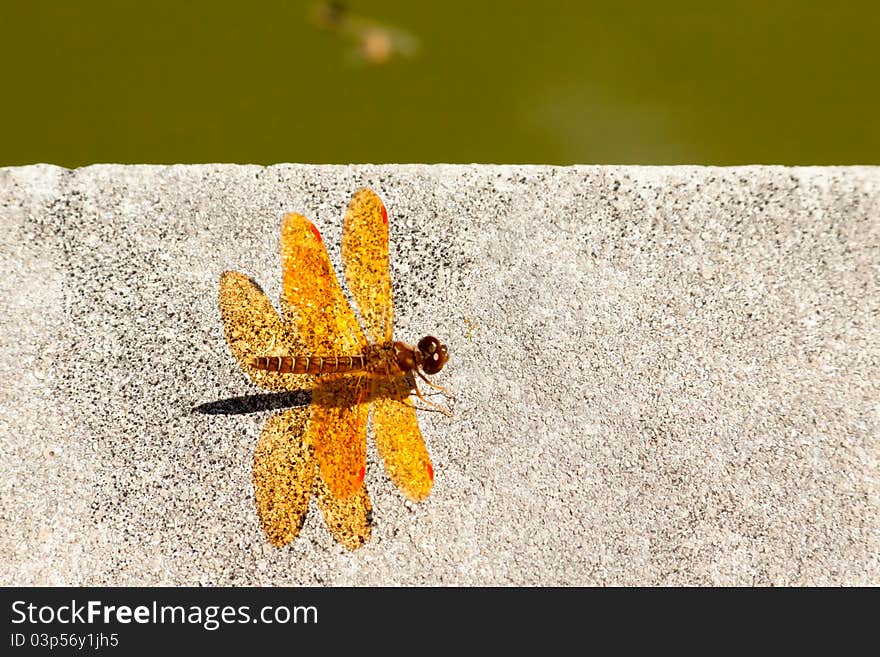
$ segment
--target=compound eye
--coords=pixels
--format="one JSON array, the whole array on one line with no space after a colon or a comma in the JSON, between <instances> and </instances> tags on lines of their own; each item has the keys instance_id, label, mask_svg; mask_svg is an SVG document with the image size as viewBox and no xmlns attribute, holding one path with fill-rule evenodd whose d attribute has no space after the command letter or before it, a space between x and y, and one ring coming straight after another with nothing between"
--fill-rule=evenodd
<instances>
[{"instance_id":1,"label":"compound eye","mask_svg":"<svg viewBox=\"0 0 880 657\"><path fill-rule=\"evenodd\" d=\"M422 356L422 370L427 374L435 374L440 371L448 359L447 348L432 336L426 336L419 341L418 348Z\"/></svg>"},{"instance_id":2,"label":"compound eye","mask_svg":"<svg viewBox=\"0 0 880 657\"><path fill-rule=\"evenodd\" d=\"M419 351L424 355L429 355L435 353L438 349L439 345L439 341L432 336L426 336L419 341L418 346Z\"/></svg>"}]
</instances>

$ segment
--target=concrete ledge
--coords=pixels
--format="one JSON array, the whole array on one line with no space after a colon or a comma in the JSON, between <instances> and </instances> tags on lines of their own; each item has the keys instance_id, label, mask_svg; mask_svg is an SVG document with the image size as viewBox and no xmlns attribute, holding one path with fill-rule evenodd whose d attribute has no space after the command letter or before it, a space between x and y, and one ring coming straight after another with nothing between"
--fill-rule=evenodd
<instances>
[{"instance_id":1,"label":"concrete ledge","mask_svg":"<svg viewBox=\"0 0 880 657\"><path fill-rule=\"evenodd\" d=\"M44 165L0 170L0 524L0 584L105 584L879 584L880 543L880 168L704 168L461 166L95 166L73 171ZM220 272L229 269L250 273L275 300L279 293L278 226L283 212L300 211L320 226L338 272L342 215L352 191L366 184L380 193L389 209L398 337L412 341L428 331L449 343L450 364L437 380L456 392L455 418L424 412L419 418L436 470L435 490L423 504L408 504L390 483L371 444L367 472L375 523L371 542L353 553L332 541L314 504L299 538L288 548L272 549L264 539L254 508L251 472L253 446L272 405L253 413L207 414L194 410L206 404L260 392L241 373L226 347L216 303Z\"/></svg>"}]
</instances>

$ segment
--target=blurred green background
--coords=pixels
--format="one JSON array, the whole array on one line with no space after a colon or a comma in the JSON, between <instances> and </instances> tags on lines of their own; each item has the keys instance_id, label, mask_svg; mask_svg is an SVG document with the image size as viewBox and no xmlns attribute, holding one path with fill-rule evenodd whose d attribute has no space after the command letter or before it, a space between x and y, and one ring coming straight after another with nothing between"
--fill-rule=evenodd
<instances>
[{"instance_id":1,"label":"blurred green background","mask_svg":"<svg viewBox=\"0 0 880 657\"><path fill-rule=\"evenodd\" d=\"M72 167L97 162L215 162L276 163L413 162L799 164L880 164L880 2L745 1L489 2L454 0L432 3L397 0L353 2L335 10L312 1L189 2L177 1L0 0L0 53L3 62L0 165L48 162Z\"/></svg>"}]
</instances>

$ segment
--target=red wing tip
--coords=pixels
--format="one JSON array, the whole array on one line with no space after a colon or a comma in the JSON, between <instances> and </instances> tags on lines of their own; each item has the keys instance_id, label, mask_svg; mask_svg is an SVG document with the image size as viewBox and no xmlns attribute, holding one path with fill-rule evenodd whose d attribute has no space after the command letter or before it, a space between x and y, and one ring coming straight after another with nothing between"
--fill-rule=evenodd
<instances>
[{"instance_id":1,"label":"red wing tip","mask_svg":"<svg viewBox=\"0 0 880 657\"><path fill-rule=\"evenodd\" d=\"M427 465L427 470L429 477L432 482L434 481L434 471L432 466L429 462Z\"/></svg>"},{"instance_id":2,"label":"red wing tip","mask_svg":"<svg viewBox=\"0 0 880 657\"><path fill-rule=\"evenodd\" d=\"M358 483L362 483L364 481L365 477L365 467L361 467L359 474L358 481Z\"/></svg>"},{"instance_id":3,"label":"red wing tip","mask_svg":"<svg viewBox=\"0 0 880 657\"><path fill-rule=\"evenodd\" d=\"M388 218L386 209L384 205L385 204L381 204L381 210L383 222L386 226L388 223Z\"/></svg>"},{"instance_id":4,"label":"red wing tip","mask_svg":"<svg viewBox=\"0 0 880 657\"><path fill-rule=\"evenodd\" d=\"M304 224L308 226L319 242L324 242L316 226L304 216L297 213L288 213L283 218L281 227L282 234L289 233L296 235L304 228Z\"/></svg>"}]
</instances>

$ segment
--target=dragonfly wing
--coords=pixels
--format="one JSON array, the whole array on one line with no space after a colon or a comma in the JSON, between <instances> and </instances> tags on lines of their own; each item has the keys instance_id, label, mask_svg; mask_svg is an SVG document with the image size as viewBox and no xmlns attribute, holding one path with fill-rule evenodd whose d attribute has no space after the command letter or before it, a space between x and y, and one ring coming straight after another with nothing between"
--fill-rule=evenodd
<instances>
[{"instance_id":1,"label":"dragonfly wing","mask_svg":"<svg viewBox=\"0 0 880 657\"><path fill-rule=\"evenodd\" d=\"M366 427L369 408L365 377L354 374L341 375L327 375L318 379L313 390L309 431L322 477L330 492L337 499L346 499L360 488L364 479L366 463Z\"/></svg>"},{"instance_id":2,"label":"dragonfly wing","mask_svg":"<svg viewBox=\"0 0 880 657\"><path fill-rule=\"evenodd\" d=\"M282 313L296 327L307 348L307 354L317 356L352 355L363 354L367 344L356 318L341 291L319 232L304 216L290 213L283 219L281 232L282 282ZM364 477L366 458L366 419L368 407L364 402L365 394L358 375L325 375L316 380L313 390L309 431L323 479L332 495L338 499L348 498L360 488Z\"/></svg>"},{"instance_id":3,"label":"dragonfly wing","mask_svg":"<svg viewBox=\"0 0 880 657\"><path fill-rule=\"evenodd\" d=\"M366 331L373 343L390 342L393 332L393 305L389 266L389 252L387 212L380 198L371 190L362 188L353 195L345 217L341 249L346 281L357 303Z\"/></svg>"},{"instance_id":4,"label":"dragonfly wing","mask_svg":"<svg viewBox=\"0 0 880 657\"><path fill-rule=\"evenodd\" d=\"M319 232L304 216L289 213L282 221L281 233L282 285L281 307L284 318L296 327L306 346L306 354L315 356L356 355L363 353L366 341L355 316L344 296L334 272Z\"/></svg>"},{"instance_id":5,"label":"dragonfly wing","mask_svg":"<svg viewBox=\"0 0 880 657\"><path fill-rule=\"evenodd\" d=\"M410 387L404 375L392 377L377 377L374 381L372 419L377 449L385 465L386 472L397 487L411 500L419 501L428 496L433 484L433 468L417 422L415 408L410 397Z\"/></svg>"},{"instance_id":6,"label":"dragonfly wing","mask_svg":"<svg viewBox=\"0 0 880 657\"><path fill-rule=\"evenodd\" d=\"M227 342L232 353L242 370L259 386L271 390L297 390L309 387L310 377L306 375L291 375L259 370L251 365L251 359L259 356L284 355L303 352L303 344L292 325L285 325L259 285L245 274L228 271L222 274L220 281L219 304Z\"/></svg>"},{"instance_id":7,"label":"dragonfly wing","mask_svg":"<svg viewBox=\"0 0 880 657\"><path fill-rule=\"evenodd\" d=\"M256 503L259 519L269 542L276 547L281 547L291 542L297 535L306 517L315 470L315 464L307 434L308 411L304 407L284 411L271 417L263 427L254 452L253 477Z\"/></svg>"},{"instance_id":8,"label":"dragonfly wing","mask_svg":"<svg viewBox=\"0 0 880 657\"><path fill-rule=\"evenodd\" d=\"M359 548L370 538L372 518L372 505L365 486L362 482L360 487L351 495L344 499L340 499L334 496L321 476L319 471L314 484L315 496L324 517L327 527L334 539L347 548L353 550Z\"/></svg>"}]
</instances>

